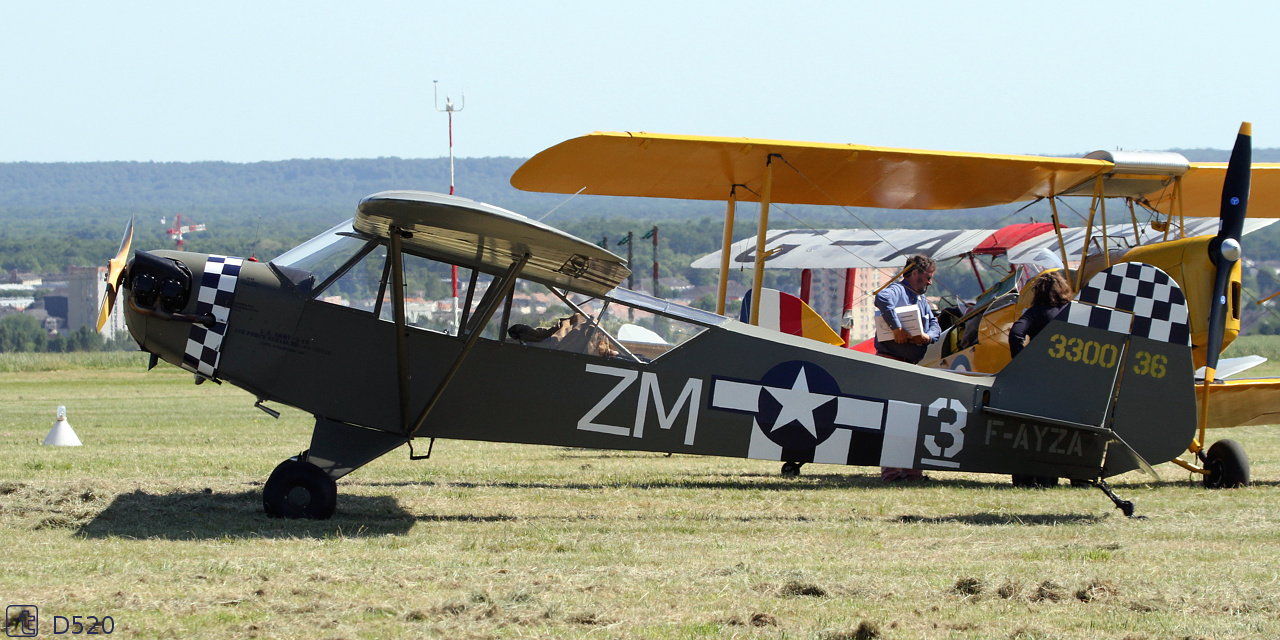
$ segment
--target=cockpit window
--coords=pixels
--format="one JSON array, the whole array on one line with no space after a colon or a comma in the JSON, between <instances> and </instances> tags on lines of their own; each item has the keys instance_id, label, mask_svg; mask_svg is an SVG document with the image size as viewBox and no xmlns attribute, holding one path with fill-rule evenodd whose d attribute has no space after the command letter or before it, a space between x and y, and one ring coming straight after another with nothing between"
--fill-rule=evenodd
<instances>
[{"instance_id":1,"label":"cockpit window","mask_svg":"<svg viewBox=\"0 0 1280 640\"><path fill-rule=\"evenodd\" d=\"M601 298L549 289L543 285L520 280L509 299L505 324L505 340L532 347L545 348L606 358L648 363L703 332L707 326L727 322L726 318L624 290L615 290L609 297Z\"/></svg>"},{"instance_id":2,"label":"cockpit window","mask_svg":"<svg viewBox=\"0 0 1280 640\"><path fill-rule=\"evenodd\" d=\"M358 233L353 228L352 221L348 220L288 251L270 262L297 283L302 271L310 275L309 280L316 291L323 290L322 285L328 285L338 270L344 268L362 251L367 252L370 244L377 242Z\"/></svg>"}]
</instances>

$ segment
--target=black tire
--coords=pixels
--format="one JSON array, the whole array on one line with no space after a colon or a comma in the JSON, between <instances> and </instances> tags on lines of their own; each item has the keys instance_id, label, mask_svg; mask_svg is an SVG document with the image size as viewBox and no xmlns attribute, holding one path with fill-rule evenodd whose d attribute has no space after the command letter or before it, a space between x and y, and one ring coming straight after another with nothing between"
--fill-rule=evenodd
<instances>
[{"instance_id":1,"label":"black tire","mask_svg":"<svg viewBox=\"0 0 1280 640\"><path fill-rule=\"evenodd\" d=\"M1236 488L1248 485L1250 481L1250 467L1248 459L1243 448L1238 442L1228 439L1223 439L1214 443L1207 451L1205 467L1209 470L1209 474L1204 477L1204 486L1209 489L1230 488Z\"/></svg>"},{"instance_id":2,"label":"black tire","mask_svg":"<svg viewBox=\"0 0 1280 640\"><path fill-rule=\"evenodd\" d=\"M264 511L271 517L323 520L330 518L335 513L337 494L335 481L316 465L292 457L278 465L264 485L263 494Z\"/></svg>"},{"instance_id":3,"label":"black tire","mask_svg":"<svg viewBox=\"0 0 1280 640\"><path fill-rule=\"evenodd\" d=\"M801 462L787 462L783 464L780 472L782 477L789 478L795 478L800 476L800 472L801 466L805 463Z\"/></svg>"}]
</instances>

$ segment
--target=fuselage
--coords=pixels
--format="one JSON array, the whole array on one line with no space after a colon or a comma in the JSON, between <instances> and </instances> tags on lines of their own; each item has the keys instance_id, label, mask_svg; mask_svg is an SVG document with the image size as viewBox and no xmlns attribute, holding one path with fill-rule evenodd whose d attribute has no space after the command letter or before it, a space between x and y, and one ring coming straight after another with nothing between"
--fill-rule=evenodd
<instances>
[{"instance_id":1,"label":"fuselage","mask_svg":"<svg viewBox=\"0 0 1280 640\"><path fill-rule=\"evenodd\" d=\"M1105 469L1117 371L1123 364L1123 336L1106 332L1092 339L1098 353L1115 353L1105 365L1050 359L1002 380L916 367L756 327L659 301L646 304L640 295L620 289L596 308L617 310L630 301L644 314L669 313L666 322L686 322L696 335L650 359L548 349L505 337L510 307L501 316L504 329L476 339L412 326L404 328L405 378L397 367L397 325L382 314L341 304L309 290L313 280L272 265L201 254L159 251L133 263L130 284L147 269L191 274L183 308L164 309L163 299L142 299L128 286L126 318L132 335L144 349L199 376L230 382L262 400L298 407L324 421L405 437L430 437L669 452L776 460L1092 478L1136 468L1113 455ZM1050 380L1073 365L1098 381L1052 401L1027 403L1036 379ZM1063 324L1062 336L1087 335L1090 329ZM1165 446L1155 443L1142 453L1163 460Z\"/></svg>"}]
</instances>

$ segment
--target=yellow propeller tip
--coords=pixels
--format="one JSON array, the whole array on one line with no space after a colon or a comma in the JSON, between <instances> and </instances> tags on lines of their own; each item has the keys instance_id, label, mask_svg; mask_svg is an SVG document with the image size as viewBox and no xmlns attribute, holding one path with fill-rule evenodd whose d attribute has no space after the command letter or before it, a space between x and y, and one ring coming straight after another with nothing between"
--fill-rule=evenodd
<instances>
[{"instance_id":1,"label":"yellow propeller tip","mask_svg":"<svg viewBox=\"0 0 1280 640\"><path fill-rule=\"evenodd\" d=\"M1241 135L1251 136L1252 132L1251 130L1252 126L1250 122L1243 122L1240 128L1239 133Z\"/></svg>"}]
</instances>

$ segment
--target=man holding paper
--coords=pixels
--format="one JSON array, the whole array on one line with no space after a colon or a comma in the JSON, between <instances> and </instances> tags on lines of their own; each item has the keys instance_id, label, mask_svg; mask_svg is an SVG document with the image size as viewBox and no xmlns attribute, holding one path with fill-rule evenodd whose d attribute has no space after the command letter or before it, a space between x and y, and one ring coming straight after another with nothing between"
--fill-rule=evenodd
<instances>
[{"instance_id":1,"label":"man holding paper","mask_svg":"<svg viewBox=\"0 0 1280 640\"><path fill-rule=\"evenodd\" d=\"M925 356L928 345L940 338L940 326L924 294L932 282L936 268L936 261L924 255L915 255L908 260L901 280L886 287L875 298L876 313L875 322L877 331L875 345L877 355L913 364L917 363ZM919 470L883 467L882 481L925 479Z\"/></svg>"},{"instance_id":2,"label":"man holding paper","mask_svg":"<svg viewBox=\"0 0 1280 640\"><path fill-rule=\"evenodd\" d=\"M908 260L901 280L886 287L875 297L877 334L875 345L877 355L915 364L923 358L928 345L940 337L940 326L924 294L932 282L936 267L935 260L922 255L915 255Z\"/></svg>"}]
</instances>

